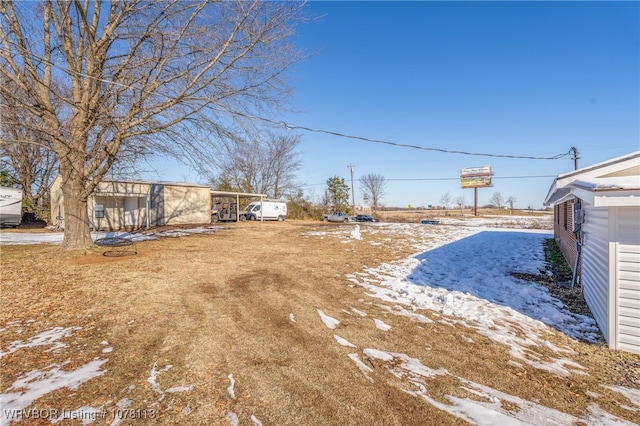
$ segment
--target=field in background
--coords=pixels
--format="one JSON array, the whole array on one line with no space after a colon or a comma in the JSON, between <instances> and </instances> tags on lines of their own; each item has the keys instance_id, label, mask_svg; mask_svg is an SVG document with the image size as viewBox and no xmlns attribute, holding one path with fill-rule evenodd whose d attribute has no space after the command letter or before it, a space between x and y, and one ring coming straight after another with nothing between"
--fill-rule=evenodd
<instances>
[{"instance_id":1,"label":"field in background","mask_svg":"<svg viewBox=\"0 0 640 426\"><path fill-rule=\"evenodd\" d=\"M440 209L428 209L422 210L413 209L409 210L382 210L373 214L385 222L408 223L419 223L421 219L427 218L432 219L449 218L466 219L470 220L495 217L506 219L520 217L551 218L553 213L551 212L535 210L514 210L513 213L509 210L499 209L478 209L478 217L474 216L472 209L452 209L448 210Z\"/></svg>"}]
</instances>

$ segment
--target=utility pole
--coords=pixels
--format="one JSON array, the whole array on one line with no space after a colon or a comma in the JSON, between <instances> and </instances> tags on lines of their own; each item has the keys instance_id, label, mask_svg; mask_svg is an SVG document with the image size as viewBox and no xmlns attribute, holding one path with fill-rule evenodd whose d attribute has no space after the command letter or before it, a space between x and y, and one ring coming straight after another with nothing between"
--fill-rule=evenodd
<instances>
[{"instance_id":1,"label":"utility pole","mask_svg":"<svg viewBox=\"0 0 640 426\"><path fill-rule=\"evenodd\" d=\"M576 170L579 168L578 165L579 154L577 148L575 147L571 147L569 151L573 153L574 167L575 171Z\"/></svg>"},{"instance_id":2,"label":"utility pole","mask_svg":"<svg viewBox=\"0 0 640 426\"><path fill-rule=\"evenodd\" d=\"M350 163L347 167L350 169L351 181L352 202L352 215L355 215L355 194L354 187L353 174L355 166L351 164Z\"/></svg>"}]
</instances>

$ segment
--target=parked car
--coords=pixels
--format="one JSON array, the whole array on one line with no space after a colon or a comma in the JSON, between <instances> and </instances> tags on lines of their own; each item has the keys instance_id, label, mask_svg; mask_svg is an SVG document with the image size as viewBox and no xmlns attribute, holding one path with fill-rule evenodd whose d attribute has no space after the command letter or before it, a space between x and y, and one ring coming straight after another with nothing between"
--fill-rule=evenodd
<instances>
[{"instance_id":1,"label":"parked car","mask_svg":"<svg viewBox=\"0 0 640 426\"><path fill-rule=\"evenodd\" d=\"M358 222L379 222L381 221L377 218L367 215L360 214L356 216L355 220Z\"/></svg>"},{"instance_id":2,"label":"parked car","mask_svg":"<svg viewBox=\"0 0 640 426\"><path fill-rule=\"evenodd\" d=\"M349 216L345 213L339 212L334 212L328 215L323 215L323 219L324 221L335 222L350 222L354 221L354 218Z\"/></svg>"}]
</instances>

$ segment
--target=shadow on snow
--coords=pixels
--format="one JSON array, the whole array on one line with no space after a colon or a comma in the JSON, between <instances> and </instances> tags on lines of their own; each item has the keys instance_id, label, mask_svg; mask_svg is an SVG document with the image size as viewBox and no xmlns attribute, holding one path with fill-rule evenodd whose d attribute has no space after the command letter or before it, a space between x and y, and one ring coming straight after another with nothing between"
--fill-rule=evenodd
<instances>
[{"instance_id":1,"label":"shadow on snow","mask_svg":"<svg viewBox=\"0 0 640 426\"><path fill-rule=\"evenodd\" d=\"M511 276L509 272L519 272L539 274L545 263L543 244L544 239L549 238L549 234L505 231L484 231L420 254L414 257L421 263L406 278L411 284L467 294L492 303L507 307L554 328L576 339L594 341L598 333L594 319L569 312L560 301L552 296L546 288L536 283L523 280Z\"/></svg>"}]
</instances>

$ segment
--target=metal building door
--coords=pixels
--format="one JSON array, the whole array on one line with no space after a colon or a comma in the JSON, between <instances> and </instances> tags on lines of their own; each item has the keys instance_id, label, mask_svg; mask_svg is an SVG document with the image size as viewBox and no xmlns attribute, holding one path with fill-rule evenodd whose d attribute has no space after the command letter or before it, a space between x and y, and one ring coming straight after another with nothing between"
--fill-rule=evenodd
<instances>
[{"instance_id":1,"label":"metal building door","mask_svg":"<svg viewBox=\"0 0 640 426\"><path fill-rule=\"evenodd\" d=\"M123 205L124 213L124 222L125 226L130 227L138 227L138 214L139 216L138 197L124 197L124 207Z\"/></svg>"}]
</instances>

